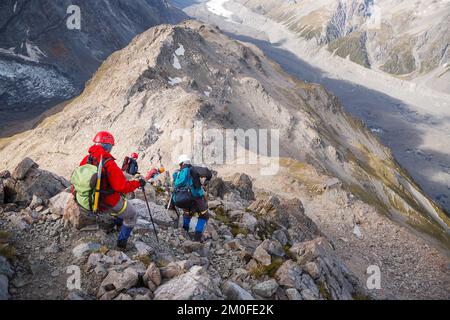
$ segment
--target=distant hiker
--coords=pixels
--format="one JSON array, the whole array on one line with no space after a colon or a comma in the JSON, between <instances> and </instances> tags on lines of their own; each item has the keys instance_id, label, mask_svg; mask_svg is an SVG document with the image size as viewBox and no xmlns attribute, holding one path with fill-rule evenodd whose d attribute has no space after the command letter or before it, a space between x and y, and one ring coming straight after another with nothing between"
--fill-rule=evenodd
<instances>
[{"instance_id":1,"label":"distant hiker","mask_svg":"<svg viewBox=\"0 0 450 320\"><path fill-rule=\"evenodd\" d=\"M198 221L195 230L194 240L201 241L208 219L209 219L207 202L205 196L205 192L202 186L201 178L205 178L204 184L206 185L212 177L212 173L209 169L204 167L192 166L189 156L185 155L181 155L178 162L180 167L178 171L173 174L174 191L172 197L172 201L175 206L183 209L185 213L183 219L183 229L189 234L189 228L192 217L198 217Z\"/></svg>"},{"instance_id":2,"label":"distant hiker","mask_svg":"<svg viewBox=\"0 0 450 320\"><path fill-rule=\"evenodd\" d=\"M88 155L80 162L80 167L75 170L71 178L76 200L79 205L88 212L101 213L110 213L115 219L115 224L120 230L116 246L120 249L126 249L127 242L137 221L137 214L135 209L132 204L125 199L125 194L130 193L138 188L146 186L146 181L143 179L128 181L123 173L116 163L114 158L110 153L115 143L113 135L107 132L103 131L97 134L92 142L96 143L90 147ZM98 208L95 202L97 194L99 197ZM98 190L96 186L97 181Z\"/></svg>"},{"instance_id":3,"label":"distant hiker","mask_svg":"<svg viewBox=\"0 0 450 320\"><path fill-rule=\"evenodd\" d=\"M137 153L133 153L132 152L131 157L125 157L125 158L122 165L122 171L123 171L133 176L137 174L138 174L139 169L138 168L138 162L137 164L138 155Z\"/></svg>"},{"instance_id":4,"label":"distant hiker","mask_svg":"<svg viewBox=\"0 0 450 320\"><path fill-rule=\"evenodd\" d=\"M151 181L153 181L161 174L165 172L165 168L163 167L158 168L153 168L149 171L145 177L145 180L153 182Z\"/></svg>"}]
</instances>

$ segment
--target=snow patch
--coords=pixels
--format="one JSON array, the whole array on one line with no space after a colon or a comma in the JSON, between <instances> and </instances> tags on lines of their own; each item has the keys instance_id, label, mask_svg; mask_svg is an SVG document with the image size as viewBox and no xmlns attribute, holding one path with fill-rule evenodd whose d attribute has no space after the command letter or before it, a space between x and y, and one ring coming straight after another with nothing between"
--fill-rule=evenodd
<instances>
[{"instance_id":1,"label":"snow patch","mask_svg":"<svg viewBox=\"0 0 450 320\"><path fill-rule=\"evenodd\" d=\"M178 70L182 69L181 68L181 66L178 58L177 55L174 54L174 58L173 67Z\"/></svg>"},{"instance_id":2,"label":"snow patch","mask_svg":"<svg viewBox=\"0 0 450 320\"><path fill-rule=\"evenodd\" d=\"M220 16L224 17L227 21L235 23L232 19L233 13L225 8L224 9L224 4L230 0L212 0L206 3L206 5L208 10L214 14Z\"/></svg>"},{"instance_id":3,"label":"snow patch","mask_svg":"<svg viewBox=\"0 0 450 320\"><path fill-rule=\"evenodd\" d=\"M16 1L13 8L13 13L16 13L18 2Z\"/></svg>"},{"instance_id":4,"label":"snow patch","mask_svg":"<svg viewBox=\"0 0 450 320\"><path fill-rule=\"evenodd\" d=\"M180 44L178 49L175 52L176 55L179 56L184 56L185 52L184 46L181 44Z\"/></svg>"},{"instance_id":5,"label":"snow patch","mask_svg":"<svg viewBox=\"0 0 450 320\"><path fill-rule=\"evenodd\" d=\"M39 47L27 41L26 42L26 47L27 53L31 60L37 62L39 62L39 59L42 57L46 57L46 56L39 48Z\"/></svg>"},{"instance_id":6,"label":"snow patch","mask_svg":"<svg viewBox=\"0 0 450 320\"><path fill-rule=\"evenodd\" d=\"M361 238L363 237L360 229L358 225L355 225L353 230L353 234L359 239L363 239Z\"/></svg>"},{"instance_id":7,"label":"snow patch","mask_svg":"<svg viewBox=\"0 0 450 320\"><path fill-rule=\"evenodd\" d=\"M169 77L169 84L173 86L182 82L182 79L178 77L173 78Z\"/></svg>"}]
</instances>

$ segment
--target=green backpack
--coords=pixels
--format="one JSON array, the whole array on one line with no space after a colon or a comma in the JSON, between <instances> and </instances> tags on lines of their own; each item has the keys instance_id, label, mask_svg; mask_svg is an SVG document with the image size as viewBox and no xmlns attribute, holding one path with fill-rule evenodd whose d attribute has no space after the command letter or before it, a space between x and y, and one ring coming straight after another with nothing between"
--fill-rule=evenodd
<instances>
[{"instance_id":1,"label":"green backpack","mask_svg":"<svg viewBox=\"0 0 450 320\"><path fill-rule=\"evenodd\" d=\"M92 208L94 201L95 186L97 178L98 168L91 164L87 164L77 168L73 173L71 177L70 181L74 188L76 202L83 208L88 211L92 211Z\"/></svg>"},{"instance_id":2,"label":"green backpack","mask_svg":"<svg viewBox=\"0 0 450 320\"><path fill-rule=\"evenodd\" d=\"M88 211L92 211L93 209L95 190L98 172L98 167L94 158L89 157L88 163L75 169L71 176L70 181L73 187L76 202L84 209ZM106 183L105 178L105 164L112 159L103 159L102 182L101 180L102 185ZM103 191L102 189L101 195L112 193L109 191Z\"/></svg>"}]
</instances>

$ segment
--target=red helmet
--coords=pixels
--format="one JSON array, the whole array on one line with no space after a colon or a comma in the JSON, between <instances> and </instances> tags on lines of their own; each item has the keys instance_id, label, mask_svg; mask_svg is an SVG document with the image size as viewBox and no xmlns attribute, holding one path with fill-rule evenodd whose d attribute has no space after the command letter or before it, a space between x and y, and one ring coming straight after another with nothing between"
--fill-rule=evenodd
<instances>
[{"instance_id":1,"label":"red helmet","mask_svg":"<svg viewBox=\"0 0 450 320\"><path fill-rule=\"evenodd\" d=\"M132 153L131 156L132 158L137 160L138 158L138 154L136 153Z\"/></svg>"},{"instance_id":2,"label":"red helmet","mask_svg":"<svg viewBox=\"0 0 450 320\"><path fill-rule=\"evenodd\" d=\"M94 137L93 142L97 143L108 144L112 145L113 147L115 144L115 140L112 134L108 132L104 131L100 131L102 132L98 132L96 136Z\"/></svg>"}]
</instances>

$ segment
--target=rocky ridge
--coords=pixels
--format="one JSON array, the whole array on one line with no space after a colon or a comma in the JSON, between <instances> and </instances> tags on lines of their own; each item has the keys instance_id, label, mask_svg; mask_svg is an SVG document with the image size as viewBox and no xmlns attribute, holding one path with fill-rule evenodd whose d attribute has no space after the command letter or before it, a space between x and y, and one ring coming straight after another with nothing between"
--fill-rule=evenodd
<instances>
[{"instance_id":1,"label":"rocky ridge","mask_svg":"<svg viewBox=\"0 0 450 320\"><path fill-rule=\"evenodd\" d=\"M365 295L343 262L336 256L332 245L318 230L314 223L305 216L302 201L284 199L274 195L253 200L240 198L242 191L252 194L252 184L247 175L237 174L235 180L247 180L246 184L238 184L216 177L211 182L209 203L211 216L203 243L194 242L180 233L178 217L175 212L166 212L165 205L168 195L159 187L147 187L160 244L156 242L146 208L138 194L131 201L139 211L138 224L132 237L131 249L126 252L114 251L115 233L108 218L85 220L75 224L73 199L63 185L49 193L44 193L45 186L30 183L29 176L46 174L31 159L24 159L11 175L3 171L1 181L20 172L34 196L31 200L14 202L8 197L0 203L0 245L0 299L90 299L113 300L219 299L250 300L278 299L287 300L351 299ZM68 275L65 270L70 266L80 266L82 289L70 291L66 286ZM225 189L216 187L223 184L227 185ZM220 192L223 198L213 196ZM231 202L226 199L240 199ZM6 195L12 191L8 187Z\"/></svg>"}]
</instances>

